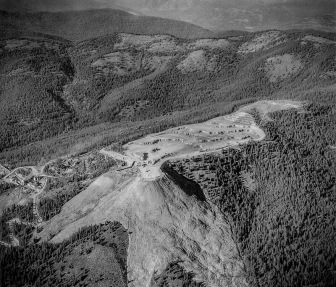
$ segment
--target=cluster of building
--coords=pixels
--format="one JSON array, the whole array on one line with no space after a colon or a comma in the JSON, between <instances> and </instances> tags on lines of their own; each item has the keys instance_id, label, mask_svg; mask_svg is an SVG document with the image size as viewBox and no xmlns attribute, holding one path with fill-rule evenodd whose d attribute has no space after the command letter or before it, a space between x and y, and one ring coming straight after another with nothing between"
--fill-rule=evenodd
<instances>
[{"instance_id":1,"label":"cluster of building","mask_svg":"<svg viewBox=\"0 0 336 287\"><path fill-rule=\"evenodd\" d=\"M42 181L44 177L40 176L34 176L26 180L25 181L25 185L30 188L33 189L37 188L38 189L44 188L43 187L43 181Z\"/></svg>"},{"instance_id":2,"label":"cluster of building","mask_svg":"<svg viewBox=\"0 0 336 287\"><path fill-rule=\"evenodd\" d=\"M31 189L41 189L43 186L43 177L41 176L33 176L25 178L23 178L20 174L16 173L15 173L7 179L11 180L10 181L17 185L23 186L27 187Z\"/></svg>"},{"instance_id":3,"label":"cluster of building","mask_svg":"<svg viewBox=\"0 0 336 287\"><path fill-rule=\"evenodd\" d=\"M67 158L62 160L58 162L52 162L46 166L45 171L47 174L55 176L56 175L61 175L73 168L80 163L81 163L81 160L77 158Z\"/></svg>"}]
</instances>

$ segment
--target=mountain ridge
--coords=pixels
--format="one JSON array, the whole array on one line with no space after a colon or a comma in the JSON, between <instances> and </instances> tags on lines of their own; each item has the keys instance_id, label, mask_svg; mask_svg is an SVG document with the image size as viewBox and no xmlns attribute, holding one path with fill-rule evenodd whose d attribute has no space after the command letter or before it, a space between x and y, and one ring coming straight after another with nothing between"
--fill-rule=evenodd
<instances>
[{"instance_id":1,"label":"mountain ridge","mask_svg":"<svg viewBox=\"0 0 336 287\"><path fill-rule=\"evenodd\" d=\"M49 34L62 37L69 40L79 41L118 32L125 32L137 34L160 34L164 31L168 34L183 38L189 38L210 37L214 35L211 31L205 29L189 23L185 22L155 17L133 15L125 11L113 9L97 9L93 10L76 11L60 12L48 12L14 13L2 11L0 14L0 22L3 27L9 26L10 30L18 31L22 33L28 32ZM1 32L4 33L5 29Z\"/></svg>"},{"instance_id":2,"label":"mountain ridge","mask_svg":"<svg viewBox=\"0 0 336 287\"><path fill-rule=\"evenodd\" d=\"M198 118L205 119L207 115L215 117L230 112L238 105L258 99L276 98L312 99L314 92L324 94L320 97L323 101L333 91L335 34L312 31L268 31L225 36L223 39L207 38L195 40L177 38L166 35L138 35L121 33L104 36L75 43L52 37L16 37L0 41L2 90L0 99L3 103L1 143L3 148L1 153L4 163L13 164L13 155L20 151L20 155L15 159L38 161L49 153L54 155L55 149L51 143L56 142L60 153L63 147L74 152L88 146L119 141L113 130L123 132L121 141L184 123L191 123ZM81 145L77 145L78 137L90 137ZM30 143L45 146L31 150ZM93 137L97 130L104 132L100 137ZM122 128L127 123L129 130ZM53 126L48 124L60 121ZM14 136L8 137L8 131ZM317 91L315 85L320 87Z\"/></svg>"},{"instance_id":3,"label":"mountain ridge","mask_svg":"<svg viewBox=\"0 0 336 287\"><path fill-rule=\"evenodd\" d=\"M149 0L136 1L130 0L108 0L62 1L45 0L43 1L32 0L26 1L14 1L2 0L0 3L0 8L9 11L31 12L42 11L56 12L63 11L75 11L93 9L102 9L106 8L119 9L135 15L142 15L173 19L188 22L214 31L233 30L255 31L262 30L266 30L270 28L286 30L298 28L303 29L318 29L328 31L335 31L336 25L336 2L332 0L309 1L303 0L241 0L237 1L229 0L186 0L182 1L170 0L159 1Z\"/></svg>"}]
</instances>

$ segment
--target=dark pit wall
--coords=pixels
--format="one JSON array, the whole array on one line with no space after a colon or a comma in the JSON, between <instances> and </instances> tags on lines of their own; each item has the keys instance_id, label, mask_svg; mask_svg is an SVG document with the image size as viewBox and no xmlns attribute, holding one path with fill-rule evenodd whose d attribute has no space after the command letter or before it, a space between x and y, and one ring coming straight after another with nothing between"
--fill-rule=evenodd
<instances>
[{"instance_id":1,"label":"dark pit wall","mask_svg":"<svg viewBox=\"0 0 336 287\"><path fill-rule=\"evenodd\" d=\"M168 163L166 162L161 166L161 170L169 176L173 181L175 183L187 194L190 196L196 196L197 199L202 201L206 201L206 197L205 197L204 193L198 183L195 182L182 175L170 167Z\"/></svg>"}]
</instances>

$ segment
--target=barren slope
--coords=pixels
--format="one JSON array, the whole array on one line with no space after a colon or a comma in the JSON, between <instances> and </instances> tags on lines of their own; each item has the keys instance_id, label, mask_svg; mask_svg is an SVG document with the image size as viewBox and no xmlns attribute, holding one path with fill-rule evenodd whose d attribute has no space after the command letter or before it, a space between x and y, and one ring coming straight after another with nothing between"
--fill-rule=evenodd
<instances>
[{"instance_id":1,"label":"barren slope","mask_svg":"<svg viewBox=\"0 0 336 287\"><path fill-rule=\"evenodd\" d=\"M57 234L50 242L61 242L82 227L113 219L121 222L130 231L130 242L128 254L128 278L131 282L128 286L148 286L155 271L162 272L169 262L176 260L182 260L187 271L192 271L196 273L196 279L205 281L209 286L246 286L244 266L239 256L236 246L231 237L230 227L226 222L223 215L215 207L186 194L172 179L166 176L156 181L146 181L139 176L131 180L120 171L100 177L85 191L65 205L61 213L46 224L42 235L47 239L51 233Z\"/></svg>"}]
</instances>

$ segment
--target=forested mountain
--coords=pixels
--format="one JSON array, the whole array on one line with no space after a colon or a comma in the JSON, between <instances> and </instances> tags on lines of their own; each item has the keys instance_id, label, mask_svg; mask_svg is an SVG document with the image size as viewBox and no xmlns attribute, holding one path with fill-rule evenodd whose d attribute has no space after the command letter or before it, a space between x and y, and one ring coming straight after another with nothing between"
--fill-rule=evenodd
<instances>
[{"instance_id":1,"label":"forested mountain","mask_svg":"<svg viewBox=\"0 0 336 287\"><path fill-rule=\"evenodd\" d=\"M72 12L0 13L0 176L4 178L0 184L0 286L136 286L138 282L145 282L149 286L204 286L203 279L220 287L224 281L234 286L335 286L335 258L336 108L336 34L312 30L270 30L250 33L229 31L220 35L190 24L171 20L133 15L119 10L93 10ZM151 133L158 133L171 127L200 122L234 112L241 106L258 100L295 99L303 104L300 109L272 112L272 107L262 113L256 109L248 111L253 121L252 128L263 129L260 141L250 142L212 154L165 163L158 172L166 175L153 180L144 177L135 161L125 168L124 153L119 158L107 155L123 150L122 145ZM187 10L192 1L140 1L138 5L169 10ZM260 5L266 9L282 4L264 0ZM191 270L203 270L202 277L198 277ZM287 5L302 7L301 0ZM330 24L334 21L332 17L325 20ZM238 5L245 5L247 1L238 1ZM160 159L167 160L167 152ZM181 258L189 263L183 266Z\"/></svg>"},{"instance_id":2,"label":"forested mountain","mask_svg":"<svg viewBox=\"0 0 336 287\"><path fill-rule=\"evenodd\" d=\"M117 222L105 222L107 223L88 227L83 229L68 240L60 244L33 244L28 246L17 248L7 248L0 245L0 278L1 286L21 286L29 284L31 286L112 286L120 287L127 286L127 265L126 261L127 257L128 237L127 231Z\"/></svg>"},{"instance_id":3,"label":"forested mountain","mask_svg":"<svg viewBox=\"0 0 336 287\"><path fill-rule=\"evenodd\" d=\"M124 11L112 9L99 9L95 10L75 11L58 12L52 13L48 12L28 13L24 12L18 13L12 12L0 11L0 24L2 28L1 34L10 35L17 33L24 35L28 33L42 33L59 36L69 40L77 41L114 33L123 32L139 34L158 34L165 33L184 38L189 38L208 37L213 35L213 32L192 24L185 22L155 17L142 16L134 15Z\"/></svg>"},{"instance_id":4,"label":"forested mountain","mask_svg":"<svg viewBox=\"0 0 336 287\"><path fill-rule=\"evenodd\" d=\"M247 34L228 35L221 39L210 39L189 40L166 35L143 36L123 33L117 33L72 43L59 37L41 35L10 38L6 36L0 43L1 80L1 162L6 164L31 163L39 162L42 157L47 158L69 152L77 152L115 142L120 142L187 122L192 122L231 112L238 105L259 99L282 98L328 101L334 92L335 74L335 35L330 33L290 31L270 31Z\"/></svg>"},{"instance_id":5,"label":"forested mountain","mask_svg":"<svg viewBox=\"0 0 336 287\"><path fill-rule=\"evenodd\" d=\"M335 102L329 104L309 103L304 108L305 112L298 112L293 110L271 113L269 120L261 122L257 112L255 116L267 134L265 141L257 143L252 142L237 149L226 150L222 155L210 155L173 163L172 167L187 177L191 177L202 186L208 200L212 201L228 216L242 255L245 259L246 266L250 273L249 286L336 286L335 243L333 239L336 233L335 225L336 173L336 154L333 148L336 138L335 121L336 123ZM209 189L211 172L214 177L214 187ZM201 171L203 176L195 175Z\"/></svg>"},{"instance_id":6,"label":"forested mountain","mask_svg":"<svg viewBox=\"0 0 336 287\"><path fill-rule=\"evenodd\" d=\"M134 14L167 18L189 22L211 30L222 31L234 29L236 30L255 31L273 28L274 29L320 29L326 31L335 31L335 18L336 2L332 0L217 0L105 0L71 0L67 1L45 0L0 0L0 9L8 11L32 12L43 11L55 12L60 11L109 8L129 11Z\"/></svg>"},{"instance_id":7,"label":"forested mountain","mask_svg":"<svg viewBox=\"0 0 336 287\"><path fill-rule=\"evenodd\" d=\"M335 16L336 2L333 0L321 0L317 1L301 0L181 0L142 0L138 1L128 0L117 0L113 1L105 0L106 4L112 3L138 11L145 15L156 16L186 21L210 29L219 31L223 30L236 29L248 31L255 31L269 29L295 29L293 28L306 29L313 28L329 31L335 31Z\"/></svg>"}]
</instances>

